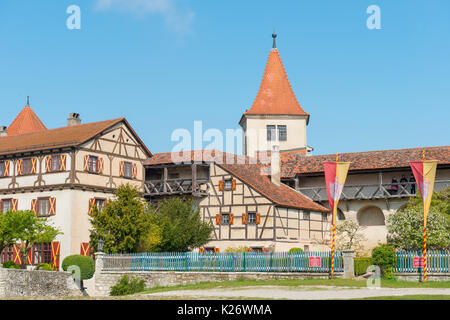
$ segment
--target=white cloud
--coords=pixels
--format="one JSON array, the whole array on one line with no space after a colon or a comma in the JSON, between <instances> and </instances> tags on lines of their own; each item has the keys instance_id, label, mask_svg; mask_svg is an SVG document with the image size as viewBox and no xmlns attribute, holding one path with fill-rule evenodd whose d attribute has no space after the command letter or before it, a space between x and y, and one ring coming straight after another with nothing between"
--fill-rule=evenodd
<instances>
[{"instance_id":1,"label":"white cloud","mask_svg":"<svg viewBox=\"0 0 450 320\"><path fill-rule=\"evenodd\" d=\"M142 15L153 14L158 14L162 16L167 27L173 31L182 34L191 33L191 27L195 14L193 11L188 8L182 8L178 7L175 0L96 0L95 9L102 11L108 11L110 10L128 12L142 16Z\"/></svg>"}]
</instances>

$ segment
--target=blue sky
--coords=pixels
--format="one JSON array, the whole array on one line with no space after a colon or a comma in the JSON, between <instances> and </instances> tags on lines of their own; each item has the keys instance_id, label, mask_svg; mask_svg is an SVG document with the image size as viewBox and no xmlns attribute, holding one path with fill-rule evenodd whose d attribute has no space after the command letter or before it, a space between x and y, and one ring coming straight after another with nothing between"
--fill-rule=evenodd
<instances>
[{"instance_id":1,"label":"blue sky","mask_svg":"<svg viewBox=\"0 0 450 320\"><path fill-rule=\"evenodd\" d=\"M314 154L445 145L449 145L450 93L450 18L450 1L400 0L396 1L364 0L345 1L323 0L319 1L209 0L76 0L66 1L2 0L0 4L0 125L9 125L26 103L26 95L31 96L31 105L48 128L64 126L69 112L79 112L84 123L125 116L153 153L170 151L176 143L170 140L171 132L178 128L193 129L194 120L203 120L203 128L236 129L242 113L251 106L256 95L272 43L271 34L274 28L278 34L277 45L292 86L302 107L312 115L308 129L308 145L314 147ZM381 30L369 30L366 25L368 5L377 4L381 10ZM77 4L81 10L81 30L68 30L66 8Z\"/></svg>"}]
</instances>

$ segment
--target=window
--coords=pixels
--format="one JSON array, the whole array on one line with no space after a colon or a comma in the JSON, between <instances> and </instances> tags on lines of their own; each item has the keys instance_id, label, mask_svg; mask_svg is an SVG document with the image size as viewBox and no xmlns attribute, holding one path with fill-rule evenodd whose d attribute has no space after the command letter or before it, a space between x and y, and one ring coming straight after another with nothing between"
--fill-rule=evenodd
<instances>
[{"instance_id":1,"label":"window","mask_svg":"<svg viewBox=\"0 0 450 320\"><path fill-rule=\"evenodd\" d=\"M14 259L15 254L13 246L11 245L12 246L5 247L3 251L1 253L1 263L3 263L9 261L13 261Z\"/></svg>"},{"instance_id":2,"label":"window","mask_svg":"<svg viewBox=\"0 0 450 320\"><path fill-rule=\"evenodd\" d=\"M22 175L26 175L31 174L32 170L32 168L31 159L24 159L22 163L22 169L21 173Z\"/></svg>"},{"instance_id":3,"label":"window","mask_svg":"<svg viewBox=\"0 0 450 320\"><path fill-rule=\"evenodd\" d=\"M51 263L51 243L38 243L40 244L35 244L32 249L32 255L31 264L33 265L37 265L43 263Z\"/></svg>"},{"instance_id":4,"label":"window","mask_svg":"<svg viewBox=\"0 0 450 320\"><path fill-rule=\"evenodd\" d=\"M228 214L222 214L221 223L221 224L225 225L229 225L230 223L230 215Z\"/></svg>"},{"instance_id":5,"label":"window","mask_svg":"<svg viewBox=\"0 0 450 320\"><path fill-rule=\"evenodd\" d=\"M50 199L48 198L41 198L39 199L38 200L38 206L37 211L39 216L48 216L50 211Z\"/></svg>"},{"instance_id":6,"label":"window","mask_svg":"<svg viewBox=\"0 0 450 320\"><path fill-rule=\"evenodd\" d=\"M248 223L251 224L256 224L256 213L254 212L250 212L252 213L248 213Z\"/></svg>"},{"instance_id":7,"label":"window","mask_svg":"<svg viewBox=\"0 0 450 320\"><path fill-rule=\"evenodd\" d=\"M210 255L214 254L215 250L214 249L216 248L212 247L206 247L203 249L205 249L204 253L207 254L212 254Z\"/></svg>"},{"instance_id":8,"label":"window","mask_svg":"<svg viewBox=\"0 0 450 320\"><path fill-rule=\"evenodd\" d=\"M275 141L276 127L275 125L269 125L265 126L267 127L267 141Z\"/></svg>"},{"instance_id":9,"label":"window","mask_svg":"<svg viewBox=\"0 0 450 320\"><path fill-rule=\"evenodd\" d=\"M309 251L309 245L305 245L304 247L304 251L307 252Z\"/></svg>"},{"instance_id":10,"label":"window","mask_svg":"<svg viewBox=\"0 0 450 320\"><path fill-rule=\"evenodd\" d=\"M303 219L305 220L309 220L310 218L310 212L308 211L304 211L303 214Z\"/></svg>"},{"instance_id":11,"label":"window","mask_svg":"<svg viewBox=\"0 0 450 320\"><path fill-rule=\"evenodd\" d=\"M287 141L287 129L286 125L279 125L277 126L278 132L278 140L281 141Z\"/></svg>"},{"instance_id":12,"label":"window","mask_svg":"<svg viewBox=\"0 0 450 320\"><path fill-rule=\"evenodd\" d=\"M88 163L88 171L92 173L97 173L98 169L97 170L98 161L98 157L94 156L89 156Z\"/></svg>"},{"instance_id":13,"label":"window","mask_svg":"<svg viewBox=\"0 0 450 320\"><path fill-rule=\"evenodd\" d=\"M58 156L52 156L51 159L51 170L52 172L56 171L60 171L61 169L61 156L57 155Z\"/></svg>"},{"instance_id":14,"label":"window","mask_svg":"<svg viewBox=\"0 0 450 320\"><path fill-rule=\"evenodd\" d=\"M1 200L1 205L2 213L5 213L11 210L12 210L12 201L11 199Z\"/></svg>"},{"instance_id":15,"label":"window","mask_svg":"<svg viewBox=\"0 0 450 320\"><path fill-rule=\"evenodd\" d=\"M322 221L326 222L328 219L327 220L328 216L327 218L327 213L322 213Z\"/></svg>"},{"instance_id":16,"label":"window","mask_svg":"<svg viewBox=\"0 0 450 320\"><path fill-rule=\"evenodd\" d=\"M232 188L232 179L226 179L228 180L224 180L224 190L231 190Z\"/></svg>"},{"instance_id":17,"label":"window","mask_svg":"<svg viewBox=\"0 0 450 320\"><path fill-rule=\"evenodd\" d=\"M123 166L124 172L124 177L127 178L132 178L132 164L129 162L124 162Z\"/></svg>"},{"instance_id":18,"label":"window","mask_svg":"<svg viewBox=\"0 0 450 320\"><path fill-rule=\"evenodd\" d=\"M95 206L100 210L101 210L105 208L105 203L106 203L105 199L103 199L95 198Z\"/></svg>"},{"instance_id":19,"label":"window","mask_svg":"<svg viewBox=\"0 0 450 320\"><path fill-rule=\"evenodd\" d=\"M251 247L251 252L258 253L263 253L263 247Z\"/></svg>"},{"instance_id":20,"label":"window","mask_svg":"<svg viewBox=\"0 0 450 320\"><path fill-rule=\"evenodd\" d=\"M5 162L3 161L1 162L0 163L0 177L3 177L5 174L6 169Z\"/></svg>"}]
</instances>

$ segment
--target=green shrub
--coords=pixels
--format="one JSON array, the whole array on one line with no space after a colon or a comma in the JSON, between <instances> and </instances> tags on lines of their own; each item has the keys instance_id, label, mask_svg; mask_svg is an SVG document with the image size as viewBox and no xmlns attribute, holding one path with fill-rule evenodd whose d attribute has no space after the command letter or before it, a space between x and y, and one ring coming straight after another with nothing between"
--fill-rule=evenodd
<instances>
[{"instance_id":1,"label":"green shrub","mask_svg":"<svg viewBox=\"0 0 450 320\"><path fill-rule=\"evenodd\" d=\"M9 269L8 268L20 269L20 266L15 263L16 262L10 261L8 261L3 263L3 268Z\"/></svg>"},{"instance_id":2,"label":"green shrub","mask_svg":"<svg viewBox=\"0 0 450 320\"><path fill-rule=\"evenodd\" d=\"M372 251L372 260L374 265L378 265L380 267L382 276L384 278L391 279L393 276L392 272L392 268L394 263L396 254L395 249L391 246L384 244L375 247Z\"/></svg>"},{"instance_id":3,"label":"green shrub","mask_svg":"<svg viewBox=\"0 0 450 320\"><path fill-rule=\"evenodd\" d=\"M80 269L80 279L76 280L84 280L91 279L95 272L95 265L94 261L90 256L78 255L72 255L68 256L63 260L62 265L62 270L67 271L70 266L78 266ZM71 270L76 278L75 270Z\"/></svg>"},{"instance_id":4,"label":"green shrub","mask_svg":"<svg viewBox=\"0 0 450 320\"><path fill-rule=\"evenodd\" d=\"M303 251L303 249L301 248L292 248L288 251L291 253L302 253Z\"/></svg>"},{"instance_id":5,"label":"green shrub","mask_svg":"<svg viewBox=\"0 0 450 320\"><path fill-rule=\"evenodd\" d=\"M354 265L355 275L357 276L362 275L366 273L368 267L373 264L372 262L372 258L368 257L361 257L359 258L355 258L354 261Z\"/></svg>"},{"instance_id":6,"label":"green shrub","mask_svg":"<svg viewBox=\"0 0 450 320\"><path fill-rule=\"evenodd\" d=\"M40 264L36 267L36 270L53 271L53 269L50 264L46 263L42 263Z\"/></svg>"},{"instance_id":7,"label":"green shrub","mask_svg":"<svg viewBox=\"0 0 450 320\"><path fill-rule=\"evenodd\" d=\"M130 281L127 275L123 275L119 280L117 284L111 287L110 294L112 296L119 296L132 294L136 293L141 292L145 289L145 284L144 280L141 280L137 278L134 278Z\"/></svg>"}]
</instances>

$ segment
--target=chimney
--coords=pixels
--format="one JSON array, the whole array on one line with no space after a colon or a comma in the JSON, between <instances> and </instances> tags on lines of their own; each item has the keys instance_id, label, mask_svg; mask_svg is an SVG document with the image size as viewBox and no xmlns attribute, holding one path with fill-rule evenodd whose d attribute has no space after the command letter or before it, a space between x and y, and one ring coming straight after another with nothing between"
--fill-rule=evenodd
<instances>
[{"instance_id":1,"label":"chimney","mask_svg":"<svg viewBox=\"0 0 450 320\"><path fill-rule=\"evenodd\" d=\"M272 146L271 157L271 182L277 186L279 187L281 182L280 165L281 165L280 160L280 156L279 147L278 145L274 145Z\"/></svg>"},{"instance_id":2,"label":"chimney","mask_svg":"<svg viewBox=\"0 0 450 320\"><path fill-rule=\"evenodd\" d=\"M7 127L5 126L0 126L0 137L7 136Z\"/></svg>"},{"instance_id":3,"label":"chimney","mask_svg":"<svg viewBox=\"0 0 450 320\"><path fill-rule=\"evenodd\" d=\"M67 124L68 126L72 126L81 124L81 120L78 113L70 113L69 116L70 117L66 120L68 121Z\"/></svg>"}]
</instances>

